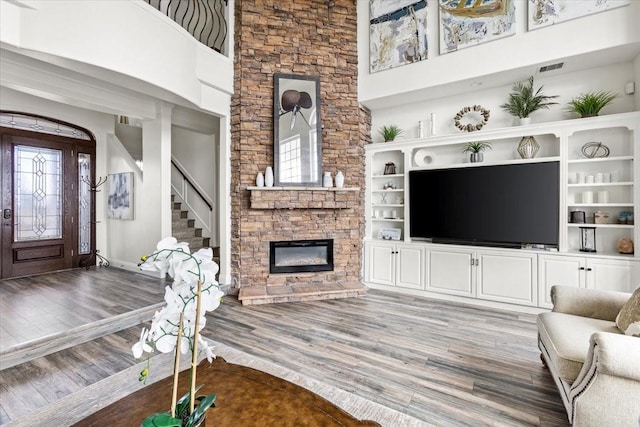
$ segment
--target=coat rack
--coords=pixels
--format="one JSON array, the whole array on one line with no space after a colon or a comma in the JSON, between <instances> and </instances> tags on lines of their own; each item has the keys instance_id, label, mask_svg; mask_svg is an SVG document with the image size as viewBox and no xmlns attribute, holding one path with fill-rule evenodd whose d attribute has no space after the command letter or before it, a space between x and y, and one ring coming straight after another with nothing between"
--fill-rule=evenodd
<instances>
[{"instance_id":1,"label":"coat rack","mask_svg":"<svg viewBox=\"0 0 640 427\"><path fill-rule=\"evenodd\" d=\"M102 186L103 185L108 182L108 178L107 176L98 178L98 182L94 184L88 178L83 176L82 178L82 182L86 184L90 187L90 191L95 192L99 192L98 187Z\"/></svg>"},{"instance_id":2,"label":"coat rack","mask_svg":"<svg viewBox=\"0 0 640 427\"><path fill-rule=\"evenodd\" d=\"M107 268L111 265L109 261L105 256L100 255L99 250L95 249L89 252L89 254L86 254L86 258L80 261L80 266L84 266L88 270L91 266L89 263L91 259L95 256L98 261L98 266ZM93 192L100 192L99 187L107 183L109 177L98 177L97 183L92 183L90 179L84 176L81 179L83 183L89 186L89 190ZM96 221L95 224L99 224L99 221Z\"/></svg>"}]
</instances>

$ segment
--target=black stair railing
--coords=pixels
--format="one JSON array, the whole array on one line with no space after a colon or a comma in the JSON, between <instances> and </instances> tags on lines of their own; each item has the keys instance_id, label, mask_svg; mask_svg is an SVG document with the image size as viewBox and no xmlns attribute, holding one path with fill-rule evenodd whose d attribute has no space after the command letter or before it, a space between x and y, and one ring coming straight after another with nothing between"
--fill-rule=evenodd
<instances>
[{"instance_id":1,"label":"black stair railing","mask_svg":"<svg viewBox=\"0 0 640 427\"><path fill-rule=\"evenodd\" d=\"M228 4L227 0L144 0L150 5L158 10L186 29L190 34L200 42L220 53L225 54L225 41L227 36L228 26L226 20L226 11Z\"/></svg>"}]
</instances>

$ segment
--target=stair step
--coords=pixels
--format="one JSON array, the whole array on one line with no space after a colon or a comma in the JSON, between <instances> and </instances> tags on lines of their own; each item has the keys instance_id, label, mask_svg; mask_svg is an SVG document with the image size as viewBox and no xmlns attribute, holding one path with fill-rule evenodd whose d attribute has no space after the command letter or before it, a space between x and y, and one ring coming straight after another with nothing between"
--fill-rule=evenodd
<instances>
[{"instance_id":1,"label":"stair step","mask_svg":"<svg viewBox=\"0 0 640 427\"><path fill-rule=\"evenodd\" d=\"M188 211L177 211L173 210L172 213L172 220L175 219L184 219L188 218Z\"/></svg>"},{"instance_id":2,"label":"stair step","mask_svg":"<svg viewBox=\"0 0 640 427\"><path fill-rule=\"evenodd\" d=\"M180 202L172 202L172 210L181 210L181 207L182 203Z\"/></svg>"},{"instance_id":3,"label":"stair step","mask_svg":"<svg viewBox=\"0 0 640 427\"><path fill-rule=\"evenodd\" d=\"M204 247L209 247L210 238L206 237L193 237L189 238L185 238L179 239L180 241L188 243L190 248L191 252L194 252Z\"/></svg>"},{"instance_id":4,"label":"stair step","mask_svg":"<svg viewBox=\"0 0 640 427\"><path fill-rule=\"evenodd\" d=\"M195 226L195 221L194 219L184 218L172 218L172 226L174 230L184 228L184 229L189 228L194 228Z\"/></svg>"},{"instance_id":5,"label":"stair step","mask_svg":"<svg viewBox=\"0 0 640 427\"><path fill-rule=\"evenodd\" d=\"M173 226L172 235L179 240L185 238L202 237L202 228L177 227Z\"/></svg>"}]
</instances>

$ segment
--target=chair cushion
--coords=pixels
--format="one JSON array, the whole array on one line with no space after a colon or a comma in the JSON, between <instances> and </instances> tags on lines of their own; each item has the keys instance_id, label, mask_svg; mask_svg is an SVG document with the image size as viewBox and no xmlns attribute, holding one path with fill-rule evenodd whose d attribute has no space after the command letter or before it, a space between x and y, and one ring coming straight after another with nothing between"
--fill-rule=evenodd
<instances>
[{"instance_id":1,"label":"chair cushion","mask_svg":"<svg viewBox=\"0 0 640 427\"><path fill-rule=\"evenodd\" d=\"M633 293L627 302L623 306L616 318L616 325L621 331L627 335L640 336L640 286Z\"/></svg>"},{"instance_id":2,"label":"chair cushion","mask_svg":"<svg viewBox=\"0 0 640 427\"><path fill-rule=\"evenodd\" d=\"M565 381L573 383L581 370L589 349L591 334L600 331L620 334L614 321L596 319L555 312L546 312L538 315L537 323L540 340L549 354L550 363L554 366L556 373Z\"/></svg>"}]
</instances>

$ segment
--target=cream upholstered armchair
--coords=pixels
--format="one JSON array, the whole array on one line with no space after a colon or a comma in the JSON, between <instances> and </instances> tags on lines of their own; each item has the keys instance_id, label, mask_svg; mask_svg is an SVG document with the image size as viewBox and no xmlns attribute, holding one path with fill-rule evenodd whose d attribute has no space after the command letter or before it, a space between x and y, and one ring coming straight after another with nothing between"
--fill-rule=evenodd
<instances>
[{"instance_id":1,"label":"cream upholstered armchair","mask_svg":"<svg viewBox=\"0 0 640 427\"><path fill-rule=\"evenodd\" d=\"M640 427L640 337L623 334L618 325L625 323L624 329L632 332L637 331L640 319L640 287L633 294L560 286L554 286L550 292L554 306L552 311L538 314L538 341L542 359L549 369L558 388L570 421L574 426L583 427L626 426Z\"/></svg>"}]
</instances>

